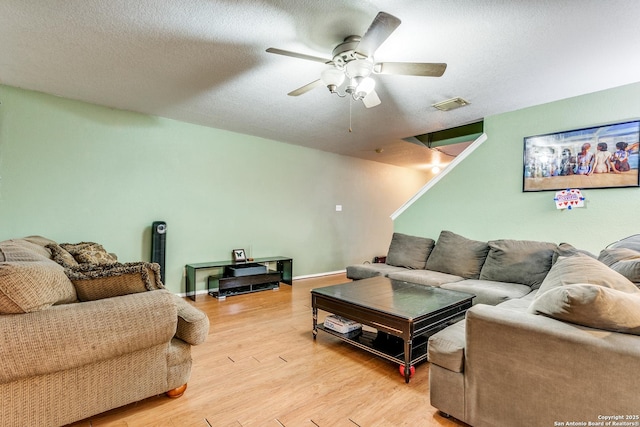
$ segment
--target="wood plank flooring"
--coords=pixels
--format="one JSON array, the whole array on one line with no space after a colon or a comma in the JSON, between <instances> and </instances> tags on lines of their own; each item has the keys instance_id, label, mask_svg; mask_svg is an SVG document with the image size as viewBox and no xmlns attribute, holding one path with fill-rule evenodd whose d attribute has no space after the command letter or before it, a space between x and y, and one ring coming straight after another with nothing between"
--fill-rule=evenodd
<instances>
[{"instance_id":1,"label":"wood plank flooring","mask_svg":"<svg viewBox=\"0 0 640 427\"><path fill-rule=\"evenodd\" d=\"M157 396L74 423L73 426L241 427L329 427L466 426L456 420L443 418L429 403L428 386L428 363L419 364L414 377L408 385L398 371L398 366L347 344L321 331L316 342L312 338L312 321L309 291L313 288L347 282L344 274L295 281L293 286L282 285L278 291L269 290L251 294L228 297L224 302L206 295L199 295L194 305L208 314L211 326L206 343L192 348L193 365L191 378L186 393L178 399ZM326 313L320 312L320 322Z\"/></svg>"}]
</instances>

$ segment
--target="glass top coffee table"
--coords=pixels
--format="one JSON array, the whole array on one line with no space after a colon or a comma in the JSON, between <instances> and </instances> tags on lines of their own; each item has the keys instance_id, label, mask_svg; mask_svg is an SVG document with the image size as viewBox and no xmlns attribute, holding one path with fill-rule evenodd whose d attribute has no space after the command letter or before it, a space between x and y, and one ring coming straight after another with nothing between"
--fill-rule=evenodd
<instances>
[{"instance_id":1,"label":"glass top coffee table","mask_svg":"<svg viewBox=\"0 0 640 427\"><path fill-rule=\"evenodd\" d=\"M393 280L386 277L376 277L311 290L313 318L313 338L316 339L318 330L331 334L355 346L400 364L400 371L408 384L413 366L427 358L426 346L428 337L452 321L463 317L467 309L471 307L474 295L466 293ZM362 329L343 334L318 324L318 309L374 328L375 332Z\"/></svg>"}]
</instances>

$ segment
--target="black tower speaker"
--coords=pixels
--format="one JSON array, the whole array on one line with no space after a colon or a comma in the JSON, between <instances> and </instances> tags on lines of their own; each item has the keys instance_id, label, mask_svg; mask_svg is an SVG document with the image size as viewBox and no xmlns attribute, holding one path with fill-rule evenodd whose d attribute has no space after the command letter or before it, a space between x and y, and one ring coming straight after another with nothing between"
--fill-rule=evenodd
<instances>
[{"instance_id":1,"label":"black tower speaker","mask_svg":"<svg viewBox=\"0 0 640 427\"><path fill-rule=\"evenodd\" d=\"M158 263L160 266L161 279L164 285L165 279L165 269L166 247L166 236L167 226L165 222L161 221L156 221L152 223L152 233L151 256L151 263Z\"/></svg>"}]
</instances>

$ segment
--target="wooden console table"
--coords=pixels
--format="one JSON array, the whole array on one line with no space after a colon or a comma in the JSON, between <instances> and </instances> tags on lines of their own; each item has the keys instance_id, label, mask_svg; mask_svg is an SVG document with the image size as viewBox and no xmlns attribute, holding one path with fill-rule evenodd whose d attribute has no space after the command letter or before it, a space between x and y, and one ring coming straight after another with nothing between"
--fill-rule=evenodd
<instances>
[{"instance_id":1,"label":"wooden console table","mask_svg":"<svg viewBox=\"0 0 640 427\"><path fill-rule=\"evenodd\" d=\"M268 268L264 275L244 276L252 279L247 279L251 284L251 286L259 284L262 278L257 276L264 276L264 283L272 282L274 279L274 274L279 274L281 282L292 285L292 272L293 262L292 258L277 256L275 257L256 258L250 263L266 264ZM226 267L231 267L239 265L245 265L245 262L236 262L230 260L226 261L220 261L190 264L186 264L186 295L195 302L196 298L196 273L200 270L216 270L214 276L220 279L225 278L225 273ZM207 280L207 291L210 292L211 288ZM270 267L275 266L275 269Z\"/></svg>"}]
</instances>

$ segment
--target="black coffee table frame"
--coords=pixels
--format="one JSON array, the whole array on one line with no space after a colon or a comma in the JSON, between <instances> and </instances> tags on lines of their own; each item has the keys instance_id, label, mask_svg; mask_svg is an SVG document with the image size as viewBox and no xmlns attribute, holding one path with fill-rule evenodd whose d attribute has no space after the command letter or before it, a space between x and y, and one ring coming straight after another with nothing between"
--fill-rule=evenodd
<instances>
[{"instance_id":1,"label":"black coffee table frame","mask_svg":"<svg viewBox=\"0 0 640 427\"><path fill-rule=\"evenodd\" d=\"M316 339L319 329L355 346L399 364L404 367L405 382L409 383L411 375L411 367L427 358L426 338L453 321L462 318L467 309L471 307L474 295L465 293L403 282L393 281L385 277L367 279L312 290L313 338ZM372 335L366 331L356 331L344 334L331 330L318 323L318 309L361 323L377 330L377 334ZM403 311L402 303L394 304L393 299L394 295L401 299L413 299L413 304L418 306ZM380 339L380 334L386 334L402 339L399 346L390 345L388 340ZM430 298L430 304L426 304L424 309L420 308L420 298L426 301Z\"/></svg>"}]
</instances>

